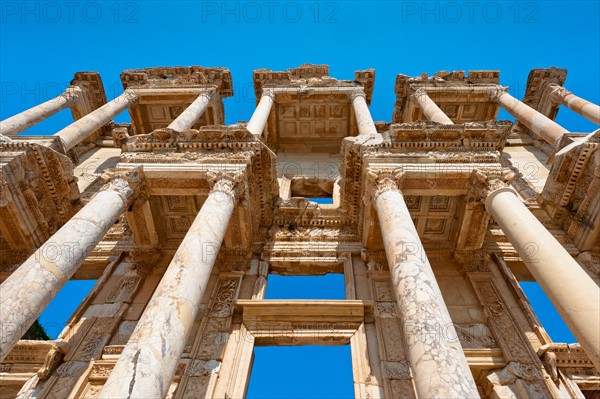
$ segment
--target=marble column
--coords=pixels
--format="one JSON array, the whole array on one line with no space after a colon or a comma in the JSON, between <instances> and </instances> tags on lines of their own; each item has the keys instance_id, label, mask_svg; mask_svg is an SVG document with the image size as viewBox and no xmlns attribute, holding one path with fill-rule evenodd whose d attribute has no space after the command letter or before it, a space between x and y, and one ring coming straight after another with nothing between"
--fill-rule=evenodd
<instances>
[{"instance_id":1,"label":"marble column","mask_svg":"<svg viewBox=\"0 0 600 399\"><path fill-rule=\"evenodd\" d=\"M518 252L528 269L547 295L569 328L598 370L600 370L600 288L564 248L527 208L512 189L506 187L497 189L487 196L486 208Z\"/></svg>"},{"instance_id":2,"label":"marble column","mask_svg":"<svg viewBox=\"0 0 600 399\"><path fill-rule=\"evenodd\" d=\"M257 136L262 136L264 130L267 123L270 112L274 102L275 96L273 90L269 89L263 89L263 92L260 101L247 125L247 130L253 134Z\"/></svg>"},{"instance_id":3,"label":"marble column","mask_svg":"<svg viewBox=\"0 0 600 399\"><path fill-rule=\"evenodd\" d=\"M428 95L424 89L420 89L413 93L411 97L417 104L421 109L424 115L428 120L442 124L449 125L454 124L450 118L446 115Z\"/></svg>"},{"instance_id":4,"label":"marble column","mask_svg":"<svg viewBox=\"0 0 600 399\"><path fill-rule=\"evenodd\" d=\"M575 95L568 90L561 86L554 84L551 87L552 91L550 95L552 100L556 103L564 105L568 108L581 115L598 125L600 125L600 106L597 105Z\"/></svg>"},{"instance_id":5,"label":"marble column","mask_svg":"<svg viewBox=\"0 0 600 399\"><path fill-rule=\"evenodd\" d=\"M81 118L53 135L60 137L66 152L84 140L93 133L108 123L117 115L127 108L132 103L137 100L137 94L127 89L124 93L101 107Z\"/></svg>"},{"instance_id":6,"label":"marble column","mask_svg":"<svg viewBox=\"0 0 600 399\"><path fill-rule=\"evenodd\" d=\"M373 200L379 221L393 286L406 338L408 356L414 377L416 389L420 398L479 398L478 392L456 332L435 277L405 202L397 184L401 177L401 170L395 169L369 170L369 179L374 186Z\"/></svg>"},{"instance_id":7,"label":"marble column","mask_svg":"<svg viewBox=\"0 0 600 399\"><path fill-rule=\"evenodd\" d=\"M556 149L558 146L563 135L570 133L561 126L544 115L515 98L506 92L499 92L497 99L499 105L522 123L542 139Z\"/></svg>"},{"instance_id":8,"label":"marble column","mask_svg":"<svg viewBox=\"0 0 600 399\"><path fill-rule=\"evenodd\" d=\"M147 399L164 398L171 383L204 294L222 242L235 206L242 173L232 175L220 175L173 258L101 392L99 398L109 399L120 398L143 398Z\"/></svg>"},{"instance_id":9,"label":"marble column","mask_svg":"<svg viewBox=\"0 0 600 399\"><path fill-rule=\"evenodd\" d=\"M0 362L4 359L11 349L40 315L58 292L74 274L88 255L101 240L123 211L134 194L132 179L139 179L138 175L127 178L116 176L82 208L0 285Z\"/></svg>"},{"instance_id":10,"label":"marble column","mask_svg":"<svg viewBox=\"0 0 600 399\"><path fill-rule=\"evenodd\" d=\"M210 104L215 93L214 88L200 94L195 101L186 108L168 127L169 128L180 132L191 128L202 115Z\"/></svg>"},{"instance_id":11,"label":"marble column","mask_svg":"<svg viewBox=\"0 0 600 399\"><path fill-rule=\"evenodd\" d=\"M352 92L350 97L352 102L357 124L359 135L373 136L377 136L378 134L367 104L366 101L366 95L363 89L357 89Z\"/></svg>"},{"instance_id":12,"label":"marble column","mask_svg":"<svg viewBox=\"0 0 600 399\"><path fill-rule=\"evenodd\" d=\"M77 102L81 95L81 89L75 86L71 86L62 94L54 98L11 117L0 122L0 134L7 136L14 136L23 131L33 126L64 109L71 106Z\"/></svg>"}]
</instances>

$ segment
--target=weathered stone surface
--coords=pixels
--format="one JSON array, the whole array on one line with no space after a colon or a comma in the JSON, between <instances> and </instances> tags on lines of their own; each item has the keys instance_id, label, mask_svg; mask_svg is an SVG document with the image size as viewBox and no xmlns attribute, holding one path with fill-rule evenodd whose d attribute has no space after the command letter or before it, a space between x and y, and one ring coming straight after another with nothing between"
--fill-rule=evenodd
<instances>
[{"instance_id":1,"label":"weathered stone surface","mask_svg":"<svg viewBox=\"0 0 600 399\"><path fill-rule=\"evenodd\" d=\"M391 122L374 122L369 110L375 81L374 70L357 71L349 81L333 78L327 66L306 64L286 71L258 70L253 73L257 107L246 123L224 126L223 98L233 95L231 74L227 68L165 67L129 70L120 75L125 93L108 102L98 73L78 72L66 94L1 123L0 146L0 323L1 332L0 397L35 398L238 398L246 395L255 345L351 345L354 392L357 398L478 397L500 398L593 397L599 382L600 158L598 131L586 136L570 133L553 121L559 106L566 106L597 122L597 107L562 88L567 72L558 68L532 69L522 103L506 94L498 71L442 71L417 77L396 76L396 105ZM55 341L46 342L18 341L23 332L69 278L93 278L98 280ZM271 274L319 275L344 273L345 300L264 300ZM552 343L519 285L520 280L538 280L581 344ZM13 136L68 105L76 121L51 137ZM517 122L495 120L501 106L517 117ZM132 124L115 123L110 119L127 108ZM102 176L113 182L103 188Z\"/></svg>"}]
</instances>

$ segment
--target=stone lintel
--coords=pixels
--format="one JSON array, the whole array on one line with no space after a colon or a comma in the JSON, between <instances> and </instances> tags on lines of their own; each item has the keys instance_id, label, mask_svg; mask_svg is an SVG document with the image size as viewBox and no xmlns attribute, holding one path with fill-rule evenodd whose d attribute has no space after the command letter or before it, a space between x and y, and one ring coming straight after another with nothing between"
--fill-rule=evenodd
<instances>
[{"instance_id":1,"label":"stone lintel","mask_svg":"<svg viewBox=\"0 0 600 399\"><path fill-rule=\"evenodd\" d=\"M389 133L391 143L405 150L427 151L454 148L464 151L469 149L478 151L491 150L502 151L512 124L508 121L494 121L458 124L449 126L427 121L421 122L390 124Z\"/></svg>"},{"instance_id":2,"label":"stone lintel","mask_svg":"<svg viewBox=\"0 0 600 399\"><path fill-rule=\"evenodd\" d=\"M163 163L148 163L144 165L144 174L150 195L197 195L208 194L210 188L207 182L210 178L209 173L216 170L225 173L243 172L246 168L246 164L229 164L211 163L193 164L189 163L185 164ZM119 163L115 168L126 170L133 169L140 164L126 163Z\"/></svg>"},{"instance_id":3,"label":"stone lintel","mask_svg":"<svg viewBox=\"0 0 600 399\"><path fill-rule=\"evenodd\" d=\"M318 88L328 88L332 90L347 88L356 88L360 87L364 88L367 104L370 104L374 85L375 73L374 69L369 69L361 71L355 71L354 80L339 80L329 76L329 67L326 65L317 65L305 64L299 67L278 72L267 69L258 69L253 72L254 87L257 104L260 99L264 88L302 88L302 90L314 90Z\"/></svg>"},{"instance_id":4,"label":"stone lintel","mask_svg":"<svg viewBox=\"0 0 600 399\"><path fill-rule=\"evenodd\" d=\"M420 88L425 89L434 102L445 102L466 103L470 102L489 103L487 114L492 115L497 113L498 107L490 99L491 92L499 87L499 71L490 70L470 71L465 77L465 71L460 70L451 72L447 71L441 71L430 77L426 72L418 77L411 77L401 74L397 75L394 89L396 94L396 101L392 118L392 122L407 122L411 121L415 105L410 96Z\"/></svg>"},{"instance_id":5,"label":"stone lintel","mask_svg":"<svg viewBox=\"0 0 600 399\"><path fill-rule=\"evenodd\" d=\"M229 69L220 67L210 68L198 66L192 66L190 67L160 67L141 69L126 70L121 73L121 79L124 89L131 88L149 88L158 89L163 88L168 89L172 88L176 89L183 88L199 88L216 86L218 93L221 98L230 97L233 95L233 87L231 74Z\"/></svg>"},{"instance_id":6,"label":"stone lintel","mask_svg":"<svg viewBox=\"0 0 600 399\"><path fill-rule=\"evenodd\" d=\"M257 345L319 344L348 344L362 323L373 319L373 303L369 301L347 300L297 300L293 301L275 300L237 300L235 305L236 313L255 341Z\"/></svg>"},{"instance_id":7,"label":"stone lintel","mask_svg":"<svg viewBox=\"0 0 600 399\"><path fill-rule=\"evenodd\" d=\"M70 85L79 87L82 90L81 97L71 108L72 115L74 120L77 120L107 103L107 99L102 79L99 73L95 72L76 72Z\"/></svg>"},{"instance_id":8,"label":"stone lintel","mask_svg":"<svg viewBox=\"0 0 600 399\"><path fill-rule=\"evenodd\" d=\"M66 222L70 219L77 209L77 205L80 195L73 172L73 165L67 157L38 142L30 142L21 139L0 143L0 151L3 155L3 164L0 170L0 229L11 250L34 249L40 246ZM43 144L51 146L57 140L42 140ZM9 248L1 248L2 253Z\"/></svg>"},{"instance_id":9,"label":"stone lintel","mask_svg":"<svg viewBox=\"0 0 600 399\"><path fill-rule=\"evenodd\" d=\"M173 150L192 151L200 149L223 148L223 142L229 143L231 148L241 150L249 148L254 151L260 150L261 146L260 141L242 125L232 125L230 126L204 126L199 129L189 129L182 132L178 132L167 128L154 130L150 133L127 138L123 145L124 149L129 152L148 152L158 150L162 151L171 149ZM232 146L233 142L237 145Z\"/></svg>"}]
</instances>

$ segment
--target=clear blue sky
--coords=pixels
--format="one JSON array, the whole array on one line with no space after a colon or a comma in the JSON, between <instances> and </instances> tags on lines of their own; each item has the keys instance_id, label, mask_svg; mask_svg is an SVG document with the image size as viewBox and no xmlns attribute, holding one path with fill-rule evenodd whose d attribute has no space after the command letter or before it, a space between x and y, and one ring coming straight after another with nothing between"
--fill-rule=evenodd
<instances>
[{"instance_id":1,"label":"clear blue sky","mask_svg":"<svg viewBox=\"0 0 600 399\"><path fill-rule=\"evenodd\" d=\"M390 120L394 102L393 84L396 74L418 75L442 70L469 69L497 69L501 71L501 80L516 97L522 97L530 68L555 66L567 68L569 72L565 86L580 96L599 104L600 10L598 1L499 2L495 1L458 2L322 1L169 2L147 1L45 1L41 2L1 1L0 6L0 119L5 118L54 96L64 89L76 71L93 70L101 73L110 99L121 93L119 73L128 68L174 65L226 66L232 71L236 95L225 101L227 124L249 119L254 107L251 71L263 67L280 70L306 63L325 63L330 65L331 76L352 80L354 69L375 68L377 73L371 112L376 120ZM290 363L307 374L297 375L296 381L307 382L296 386L281 375L282 391L273 393L277 397L347 397L352 395L350 368L338 365L336 359L349 360L348 347L340 348L312 348L280 354L279 359L297 359ZM526 286L534 307L554 340L572 342L573 338L557 321L544 297L535 286ZM64 325L65 313L70 313L78 301L75 291L86 287L74 283L53 306L62 312L47 311L41 319L46 324ZM586 132L596 129L594 125L568 110L561 109L557 121L570 130ZM33 134L52 134L69 122L70 115L65 111L30 130ZM330 379L340 381L330 391L313 389L324 371L316 368L320 361L329 361ZM268 397L261 389L266 369L256 369L251 388L251 397ZM257 352L257 365L275 361L273 352L266 349ZM127 113L116 120L127 121ZM321 297L323 290L316 290L314 295ZM270 371L281 368L276 363Z\"/></svg>"}]
</instances>

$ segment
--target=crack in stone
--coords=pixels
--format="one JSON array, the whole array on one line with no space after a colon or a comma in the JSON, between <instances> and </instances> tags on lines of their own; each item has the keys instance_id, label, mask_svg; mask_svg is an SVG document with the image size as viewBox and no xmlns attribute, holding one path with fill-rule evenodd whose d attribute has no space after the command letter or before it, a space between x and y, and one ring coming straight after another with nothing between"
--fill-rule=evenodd
<instances>
[{"instance_id":1,"label":"crack in stone","mask_svg":"<svg viewBox=\"0 0 600 399\"><path fill-rule=\"evenodd\" d=\"M136 378L136 374L139 356L140 356L141 349L139 349L136 353L132 360L133 366L133 373L132 379L129 385L129 391L128 398L131 398L132 392L135 384Z\"/></svg>"}]
</instances>

